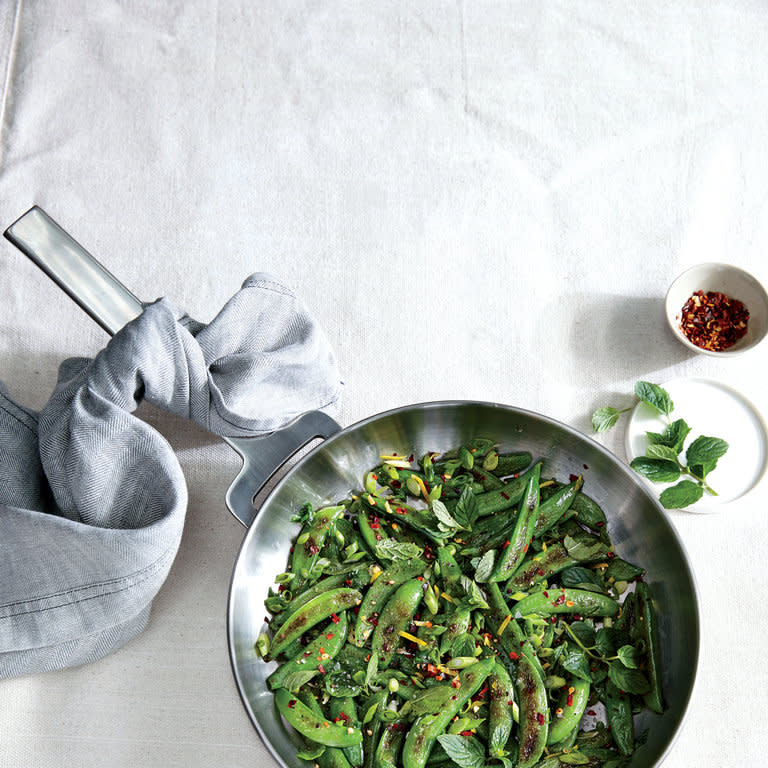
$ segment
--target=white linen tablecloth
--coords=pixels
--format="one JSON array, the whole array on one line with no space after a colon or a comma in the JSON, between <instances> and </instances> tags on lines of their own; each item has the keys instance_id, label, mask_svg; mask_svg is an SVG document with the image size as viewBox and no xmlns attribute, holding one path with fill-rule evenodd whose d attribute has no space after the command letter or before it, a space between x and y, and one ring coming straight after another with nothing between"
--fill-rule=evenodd
<instances>
[{"instance_id":1,"label":"white linen tablecloth","mask_svg":"<svg viewBox=\"0 0 768 768\"><path fill-rule=\"evenodd\" d=\"M437 1L420 5L393 1L256 3L231 0L7 0L0 4L0 226L38 202L144 300L165 296L206 322L252 271L270 271L292 287L323 325L336 351L345 385L341 424L405 403L458 398L504 402L541 412L589 433L589 414L602 404L629 405L635 381L706 375L737 387L766 414L767 346L730 361L687 353L664 325L663 298L670 281L687 266L704 261L734 262L768 282L768 4L747 0L710 3L676 0L637 3ZM190 503L179 553L144 633L115 654L86 667L5 681L0 688L0 766L246 766L274 764L239 702L229 666L225 624L228 583L244 530L226 512L222 497L239 464L232 450L192 424L145 407L139 412L173 444L188 480ZM768 668L763 662L768 614L760 608L768 549L764 486L716 514L670 513L690 555L701 596L702 642L699 678L687 722L664 767L764 766L768 737L757 716L768 707ZM7 242L0 257L0 377L17 400L36 410L47 401L64 357L95 354L107 341L102 331ZM599 440L624 458L620 427Z\"/></svg>"}]
</instances>

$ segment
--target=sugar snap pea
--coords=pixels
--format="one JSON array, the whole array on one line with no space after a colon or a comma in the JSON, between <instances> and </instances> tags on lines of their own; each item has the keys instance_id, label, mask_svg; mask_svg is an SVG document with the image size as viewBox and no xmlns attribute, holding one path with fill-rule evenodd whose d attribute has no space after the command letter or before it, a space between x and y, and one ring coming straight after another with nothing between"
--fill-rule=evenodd
<instances>
[{"instance_id":1,"label":"sugar snap pea","mask_svg":"<svg viewBox=\"0 0 768 768\"><path fill-rule=\"evenodd\" d=\"M520 503L516 524L509 543L503 548L490 578L491 581L505 581L515 572L525 556L532 538L537 518L539 506L539 483L541 464L536 464L528 476L524 493Z\"/></svg>"},{"instance_id":2,"label":"sugar snap pea","mask_svg":"<svg viewBox=\"0 0 768 768\"><path fill-rule=\"evenodd\" d=\"M349 696L341 698L332 696L329 703L330 715L334 722L342 725L354 727L360 729L361 725L358 718L356 705L353 697ZM359 768L363 765L364 759L362 740L359 743L343 748L344 754L350 765L355 768Z\"/></svg>"},{"instance_id":3,"label":"sugar snap pea","mask_svg":"<svg viewBox=\"0 0 768 768\"><path fill-rule=\"evenodd\" d=\"M504 749L511 733L513 722L513 685L511 677L504 666L498 663L494 667L489 677L488 752L492 756L500 754Z\"/></svg>"},{"instance_id":4,"label":"sugar snap pea","mask_svg":"<svg viewBox=\"0 0 768 768\"><path fill-rule=\"evenodd\" d=\"M375 624L370 622L373 618L378 624L378 617L389 598L401 584L424 573L426 566L421 560L417 559L413 561L397 561L377 576L366 593L361 603L352 639L355 645L362 647L375 628Z\"/></svg>"},{"instance_id":5,"label":"sugar snap pea","mask_svg":"<svg viewBox=\"0 0 768 768\"><path fill-rule=\"evenodd\" d=\"M374 763L374 768L398 768L399 764L399 753L405 737L404 724L396 722L385 726L375 754Z\"/></svg>"},{"instance_id":6,"label":"sugar snap pea","mask_svg":"<svg viewBox=\"0 0 768 768\"><path fill-rule=\"evenodd\" d=\"M404 768L423 768L438 736L443 733L451 720L469 699L478 691L493 668L495 661L490 658L481 661L462 671L459 675L459 685L449 701L441 711L420 716L408 732L403 746L402 763Z\"/></svg>"},{"instance_id":7,"label":"sugar snap pea","mask_svg":"<svg viewBox=\"0 0 768 768\"><path fill-rule=\"evenodd\" d=\"M519 718L520 731L518 741L517 768L532 768L542 756L547 742L549 719L549 710L546 689L539 673L535 666L526 656L522 656L519 663L515 685L519 702L520 713Z\"/></svg>"},{"instance_id":8,"label":"sugar snap pea","mask_svg":"<svg viewBox=\"0 0 768 768\"><path fill-rule=\"evenodd\" d=\"M291 571L294 575L294 587L300 586L308 577L313 564L318 558L328 533L334 521L342 515L345 509L344 505L338 505L317 510L303 528L296 540L291 559Z\"/></svg>"},{"instance_id":9,"label":"sugar snap pea","mask_svg":"<svg viewBox=\"0 0 768 768\"><path fill-rule=\"evenodd\" d=\"M546 616L554 614L578 614L582 616L615 616L619 610L619 604L612 598L606 595L587 590L572 588L561 588L559 589L545 590L529 595L518 602L515 606L515 616L522 616L533 615Z\"/></svg>"},{"instance_id":10,"label":"sugar snap pea","mask_svg":"<svg viewBox=\"0 0 768 768\"><path fill-rule=\"evenodd\" d=\"M294 612L285 622L275 635L270 645L268 658L274 659L287 646L307 630L336 613L358 605L362 599L362 595L359 591L349 588L337 588L314 598Z\"/></svg>"},{"instance_id":11,"label":"sugar snap pea","mask_svg":"<svg viewBox=\"0 0 768 768\"><path fill-rule=\"evenodd\" d=\"M279 666L267 679L268 686L273 690L284 686L287 678L292 674L299 672L306 672L317 670L331 659L335 657L343 647L347 637L348 623L346 612L342 612L337 622L330 622L320 634L305 647L301 647L297 654L289 661Z\"/></svg>"},{"instance_id":12,"label":"sugar snap pea","mask_svg":"<svg viewBox=\"0 0 768 768\"><path fill-rule=\"evenodd\" d=\"M638 582L635 592L638 602L637 619L638 635L645 644L647 651L647 665L646 672L651 685L650 691L644 695L645 704L653 711L660 714L664 711L662 695L660 653L656 616L654 611L648 586L645 582Z\"/></svg>"},{"instance_id":13,"label":"sugar snap pea","mask_svg":"<svg viewBox=\"0 0 768 768\"><path fill-rule=\"evenodd\" d=\"M283 688L275 690L275 701L279 712L300 734L313 741L331 747L345 747L354 746L362 741L362 734L360 730L351 726L334 723L330 720L314 712L290 692Z\"/></svg>"},{"instance_id":14,"label":"sugar snap pea","mask_svg":"<svg viewBox=\"0 0 768 768\"><path fill-rule=\"evenodd\" d=\"M547 744L554 744L562 741L568 737L578 725L585 711L589 697L590 689L590 682L579 678L574 678L563 693L556 711L556 716L550 723Z\"/></svg>"},{"instance_id":15,"label":"sugar snap pea","mask_svg":"<svg viewBox=\"0 0 768 768\"><path fill-rule=\"evenodd\" d=\"M401 639L399 633L406 630L416 610L422 599L424 590L429 585L422 580L412 579L399 586L392 596L388 599L379 616L378 623L374 630L371 645L373 653L377 654L379 661L379 669L384 669L390 664Z\"/></svg>"}]
</instances>

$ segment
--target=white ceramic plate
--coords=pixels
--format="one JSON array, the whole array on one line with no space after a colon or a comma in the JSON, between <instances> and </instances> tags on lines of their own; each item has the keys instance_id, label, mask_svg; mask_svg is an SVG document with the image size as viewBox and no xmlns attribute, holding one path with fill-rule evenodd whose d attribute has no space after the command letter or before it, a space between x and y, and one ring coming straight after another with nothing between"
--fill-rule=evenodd
<instances>
[{"instance_id":1,"label":"white ceramic plate","mask_svg":"<svg viewBox=\"0 0 768 768\"><path fill-rule=\"evenodd\" d=\"M729 502L741 497L753 488L765 473L768 462L768 439L765 422L755 406L737 391L717 381L699 378L682 378L661 385L670 395L674 404L671 419L683 418L691 428L684 450L692 440L701 435L720 437L729 443L729 450L718 462L717 468L707 476L707 481L718 493L717 497L707 494L699 501L685 509L692 512L716 512ZM625 434L625 449L629 460L644 455L648 444L646 431L663 432L666 425L664 417L641 401L632 412ZM658 494L670 484L647 482Z\"/></svg>"}]
</instances>

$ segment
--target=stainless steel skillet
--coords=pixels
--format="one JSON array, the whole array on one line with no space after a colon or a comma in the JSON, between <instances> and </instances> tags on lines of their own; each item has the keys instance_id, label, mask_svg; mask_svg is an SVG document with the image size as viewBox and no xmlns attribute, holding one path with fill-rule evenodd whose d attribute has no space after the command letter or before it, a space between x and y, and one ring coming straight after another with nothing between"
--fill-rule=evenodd
<instances>
[{"instance_id":1,"label":"stainless steel skillet","mask_svg":"<svg viewBox=\"0 0 768 768\"><path fill-rule=\"evenodd\" d=\"M472 402L436 402L413 405L379 414L342 430L336 424L329 437L293 466L269 494L249 528L234 567L230 591L227 619L230 656L236 684L249 716L276 760L283 766L305 766L295 755L298 744L284 727L274 709L265 681L272 668L257 658L252 646L264 624L264 599L275 574L284 570L296 528L289 519L306 500L316 505L334 501L359 488L364 472L378 463L380 453L422 454L427 451L442 451L478 436L494 438L504 450L526 450L544 459L544 473L563 479L574 473L585 473L585 490L607 511L610 533L620 555L645 567L659 616L666 712L661 716L644 713L637 723L638 731L649 728L648 740L636 753L632 766L645 768L658 765L670 749L682 725L696 677L699 648L699 611L694 579L684 548L657 501L626 465L595 442L566 425L530 411L494 403ZM289 456L306 441L302 433L290 429L267 438L247 442L264 466L273 458L270 441L280 434L282 453ZM100 286L102 302L130 293L110 276L103 279L97 271L92 280ZM8 234L29 255L41 244L15 223ZM249 503L267 477L252 479L243 494ZM74 251L67 270L78 273L81 256ZM89 312L104 321L98 301ZM75 280L68 291L77 294L79 283ZM113 332L134 315L107 329ZM45 242L45 247L56 248L61 241ZM35 215L33 231L40 225L40 213ZM140 310L141 303L128 306Z\"/></svg>"}]
</instances>

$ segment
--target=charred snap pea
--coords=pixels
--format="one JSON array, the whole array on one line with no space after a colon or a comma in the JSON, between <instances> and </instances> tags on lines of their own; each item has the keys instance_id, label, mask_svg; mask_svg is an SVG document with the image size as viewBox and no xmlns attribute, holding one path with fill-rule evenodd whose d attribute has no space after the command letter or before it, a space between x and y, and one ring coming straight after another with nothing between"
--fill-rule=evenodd
<instances>
[{"instance_id":1,"label":"charred snap pea","mask_svg":"<svg viewBox=\"0 0 768 768\"><path fill-rule=\"evenodd\" d=\"M637 634L645 644L647 651L647 666L646 671L651 687L649 692L643 696L646 704L652 711L661 714L664 710L661 690L661 676L660 653L657 624L648 587L644 582L638 582L635 592L637 599Z\"/></svg>"},{"instance_id":2,"label":"charred snap pea","mask_svg":"<svg viewBox=\"0 0 768 768\"><path fill-rule=\"evenodd\" d=\"M293 674L300 672L309 672L317 670L337 655L344 645L347 637L348 621L346 612L342 612L337 623L331 621L317 637L305 647L302 647L292 659L278 667L266 680L271 690L286 686L286 680Z\"/></svg>"},{"instance_id":3,"label":"charred snap pea","mask_svg":"<svg viewBox=\"0 0 768 768\"><path fill-rule=\"evenodd\" d=\"M291 563L291 571L294 575L294 588L298 587L308 578L313 565L317 560L326 538L335 520L343 514L345 506L339 505L317 510L312 517L310 522L305 525L295 542Z\"/></svg>"},{"instance_id":4,"label":"charred snap pea","mask_svg":"<svg viewBox=\"0 0 768 768\"><path fill-rule=\"evenodd\" d=\"M452 719L480 688L495 665L494 659L485 659L460 672L459 684L443 709L436 713L425 714L418 718L408 732L403 748L402 761L404 768L423 768L437 737L443 733Z\"/></svg>"},{"instance_id":5,"label":"charred snap pea","mask_svg":"<svg viewBox=\"0 0 768 768\"><path fill-rule=\"evenodd\" d=\"M379 662L379 669L385 669L390 663L401 640L400 633L407 629L428 585L424 580L413 579L399 586L390 598L379 616L378 623L374 630L371 646L372 652L378 656Z\"/></svg>"},{"instance_id":6,"label":"charred snap pea","mask_svg":"<svg viewBox=\"0 0 768 768\"><path fill-rule=\"evenodd\" d=\"M304 633L308 629L336 614L360 604L363 595L356 590L349 588L339 588L317 596L301 607L289 617L274 636L269 649L269 658L274 659L280 654L282 650Z\"/></svg>"},{"instance_id":7,"label":"charred snap pea","mask_svg":"<svg viewBox=\"0 0 768 768\"><path fill-rule=\"evenodd\" d=\"M421 560L417 559L413 561L398 561L384 571L379 570L378 574L372 582L361 603L352 639L355 645L362 647L378 623L378 617L389 598L401 584L422 574L425 570L426 566Z\"/></svg>"},{"instance_id":8,"label":"charred snap pea","mask_svg":"<svg viewBox=\"0 0 768 768\"><path fill-rule=\"evenodd\" d=\"M423 453L418 460L391 454L363 478L363 489L313 514L310 505L302 506L298 519L304 521L287 573L278 574L264 604L273 617L256 642L260 657L284 662L267 678L279 711L308 741L298 756L324 768L476 768L493 764L532 768L629 763L635 746L633 712L662 710L661 664L654 606L643 579L644 569L615 555L600 507L582 493L583 477L541 479L542 464L525 455L510 464L489 439L475 438L445 454ZM582 717L589 702L595 707L598 727Z\"/></svg>"},{"instance_id":9,"label":"charred snap pea","mask_svg":"<svg viewBox=\"0 0 768 768\"><path fill-rule=\"evenodd\" d=\"M353 697L349 696L343 698L331 697L329 705L331 718L335 723L360 729L361 725L357 715L357 711ZM364 761L362 738L361 741L352 746L344 747L343 752L350 765L356 768L361 768Z\"/></svg>"},{"instance_id":10,"label":"charred snap pea","mask_svg":"<svg viewBox=\"0 0 768 768\"><path fill-rule=\"evenodd\" d=\"M313 711L293 694L285 689L281 688L275 691L275 700L280 713L299 733L312 741L331 747L350 747L362 742L362 734L360 729L342 724L337 724Z\"/></svg>"},{"instance_id":11,"label":"charred snap pea","mask_svg":"<svg viewBox=\"0 0 768 768\"><path fill-rule=\"evenodd\" d=\"M524 494L521 500L517 516L517 521L509 543L503 548L490 578L493 582L505 581L515 572L525 556L531 541L538 514L539 502L539 481L541 464L536 464L528 477Z\"/></svg>"},{"instance_id":12,"label":"charred snap pea","mask_svg":"<svg viewBox=\"0 0 768 768\"><path fill-rule=\"evenodd\" d=\"M565 740L577 727L585 711L589 697L590 683L584 680L575 678L562 693L559 704L555 712L555 716L550 723L547 744L554 744Z\"/></svg>"},{"instance_id":13,"label":"charred snap pea","mask_svg":"<svg viewBox=\"0 0 768 768\"><path fill-rule=\"evenodd\" d=\"M556 614L578 614L582 616L601 616L606 617L615 616L619 610L619 605L612 597L587 590L571 588L559 588L540 591L522 599L515 606L515 616L522 616L532 615L545 616Z\"/></svg>"},{"instance_id":14,"label":"charred snap pea","mask_svg":"<svg viewBox=\"0 0 768 768\"><path fill-rule=\"evenodd\" d=\"M535 535L540 536L551 529L557 522L570 508L578 494L583 484L583 477L579 476L576 480L561 488L540 504L534 530Z\"/></svg>"},{"instance_id":15,"label":"charred snap pea","mask_svg":"<svg viewBox=\"0 0 768 768\"><path fill-rule=\"evenodd\" d=\"M498 662L494 667L489 677L489 721L488 752L490 756L498 755L504 750L512 730L513 720L513 682L507 670Z\"/></svg>"},{"instance_id":16,"label":"charred snap pea","mask_svg":"<svg viewBox=\"0 0 768 768\"><path fill-rule=\"evenodd\" d=\"M505 591L512 593L516 591L523 591L528 589L538 582L548 579L571 565L575 565L578 561L570 556L565 546L559 543L554 543L548 547L546 551L540 552L526 558L505 585Z\"/></svg>"},{"instance_id":17,"label":"charred snap pea","mask_svg":"<svg viewBox=\"0 0 768 768\"><path fill-rule=\"evenodd\" d=\"M376 751L374 761L374 768L398 768L399 764L398 760L400 751L405 737L405 725L399 722L395 722L384 726L383 732Z\"/></svg>"},{"instance_id":18,"label":"charred snap pea","mask_svg":"<svg viewBox=\"0 0 768 768\"><path fill-rule=\"evenodd\" d=\"M548 736L549 716L549 709L546 689L539 673L534 664L526 657L522 656L518 665L518 671L515 683L520 708L517 768L532 768L540 759L546 746Z\"/></svg>"}]
</instances>

